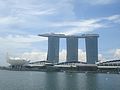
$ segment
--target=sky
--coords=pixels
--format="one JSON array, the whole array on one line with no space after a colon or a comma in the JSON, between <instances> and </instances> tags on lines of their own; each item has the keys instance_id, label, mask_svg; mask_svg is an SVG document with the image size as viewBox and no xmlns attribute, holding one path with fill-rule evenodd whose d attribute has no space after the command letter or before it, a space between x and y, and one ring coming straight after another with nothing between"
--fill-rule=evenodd
<instances>
[{"instance_id":1,"label":"sky","mask_svg":"<svg viewBox=\"0 0 120 90\"><path fill-rule=\"evenodd\" d=\"M9 53L10 56L15 57L21 57L31 59L31 61L42 60L46 60L47 50L47 38L39 37L38 34L51 33L60 33L68 35L74 35L89 34L87 33L94 34L99 34L99 50L98 48L99 56L99 60L105 61L106 60L120 59L120 40L119 42L120 36L120 0L0 0L0 54L0 65L7 65L6 60L6 53ZM85 61L86 59L85 47L85 43L84 39L79 39L79 61ZM60 62L65 61L66 53L66 43L65 39L60 39Z\"/></svg>"}]
</instances>

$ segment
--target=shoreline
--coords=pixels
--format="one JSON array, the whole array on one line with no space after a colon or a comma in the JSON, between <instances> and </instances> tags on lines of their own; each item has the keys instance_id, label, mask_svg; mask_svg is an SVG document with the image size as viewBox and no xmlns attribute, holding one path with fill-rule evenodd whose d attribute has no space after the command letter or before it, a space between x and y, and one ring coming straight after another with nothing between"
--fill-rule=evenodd
<instances>
[{"instance_id":1,"label":"shoreline","mask_svg":"<svg viewBox=\"0 0 120 90\"><path fill-rule=\"evenodd\" d=\"M99 68L91 69L91 71L89 67L89 69L85 67L83 68L86 70L79 70L79 68L71 67L73 68L58 68L50 67L46 67L42 68L44 67L40 68L24 68L26 67L18 68L12 68L4 66L0 66L0 70L14 71L32 71L45 72L60 72L73 73L100 73L113 74L120 74L120 68L116 69L108 69L110 68L102 69L97 69Z\"/></svg>"}]
</instances>

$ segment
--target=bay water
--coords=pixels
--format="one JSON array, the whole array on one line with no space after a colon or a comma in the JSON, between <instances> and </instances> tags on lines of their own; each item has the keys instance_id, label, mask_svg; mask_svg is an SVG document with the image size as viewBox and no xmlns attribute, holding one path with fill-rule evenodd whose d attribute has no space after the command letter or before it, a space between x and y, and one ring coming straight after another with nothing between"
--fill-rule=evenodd
<instances>
[{"instance_id":1,"label":"bay water","mask_svg":"<svg viewBox=\"0 0 120 90\"><path fill-rule=\"evenodd\" d=\"M120 74L116 74L100 73L77 73L59 72L47 72L29 71L14 71L0 70L0 90L120 90Z\"/></svg>"}]
</instances>

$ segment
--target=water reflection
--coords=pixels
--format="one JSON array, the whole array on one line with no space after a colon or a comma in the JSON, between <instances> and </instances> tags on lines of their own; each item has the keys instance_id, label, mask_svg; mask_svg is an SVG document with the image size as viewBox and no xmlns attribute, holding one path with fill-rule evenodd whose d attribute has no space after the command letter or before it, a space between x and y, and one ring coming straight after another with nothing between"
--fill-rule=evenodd
<instances>
[{"instance_id":1,"label":"water reflection","mask_svg":"<svg viewBox=\"0 0 120 90\"><path fill-rule=\"evenodd\" d=\"M98 87L98 81L97 81L98 79L97 74L89 73L52 73L48 72L50 73L46 73L45 78L45 83L46 81L44 88L45 86L45 90L96 90L100 89Z\"/></svg>"},{"instance_id":2,"label":"water reflection","mask_svg":"<svg viewBox=\"0 0 120 90\"><path fill-rule=\"evenodd\" d=\"M44 83L45 81L44 90L59 90L60 86L59 88L59 74L55 72L46 72L45 75L45 79Z\"/></svg>"},{"instance_id":3,"label":"water reflection","mask_svg":"<svg viewBox=\"0 0 120 90\"><path fill-rule=\"evenodd\" d=\"M78 77L77 73L64 73L64 78L63 82L64 82L63 90L79 90L78 85L77 79Z\"/></svg>"},{"instance_id":4,"label":"water reflection","mask_svg":"<svg viewBox=\"0 0 120 90\"><path fill-rule=\"evenodd\" d=\"M98 83L97 78L97 74L89 73L84 74L86 75L86 79L84 79L85 81L86 90L98 90Z\"/></svg>"},{"instance_id":5,"label":"water reflection","mask_svg":"<svg viewBox=\"0 0 120 90\"><path fill-rule=\"evenodd\" d=\"M46 83L44 87L45 87L45 90L81 90L79 89L83 87L82 82L83 80L84 82L84 78L83 77L84 75L78 75L78 73L52 73L48 72L50 73L46 73L45 78L46 76L45 81ZM81 86L80 84L81 81Z\"/></svg>"}]
</instances>

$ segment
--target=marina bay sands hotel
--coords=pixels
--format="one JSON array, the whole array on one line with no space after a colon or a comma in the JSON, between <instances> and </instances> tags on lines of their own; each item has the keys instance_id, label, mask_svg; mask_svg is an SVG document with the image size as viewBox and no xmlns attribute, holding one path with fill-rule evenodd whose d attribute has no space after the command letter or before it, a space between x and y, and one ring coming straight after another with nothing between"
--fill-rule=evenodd
<instances>
[{"instance_id":1,"label":"marina bay sands hotel","mask_svg":"<svg viewBox=\"0 0 120 90\"><path fill-rule=\"evenodd\" d=\"M98 39L99 35L97 34L88 34L76 35L72 35L56 34L52 33L50 34L39 34L38 36L48 37L48 50L47 57L47 61L51 63L58 63L59 61L59 42L60 38L64 38L66 39L67 51L66 61L68 62L72 62L73 61L78 62L78 40L79 38L83 38L85 39L86 49L86 58L87 64L96 64L94 63L98 61Z\"/></svg>"}]
</instances>

